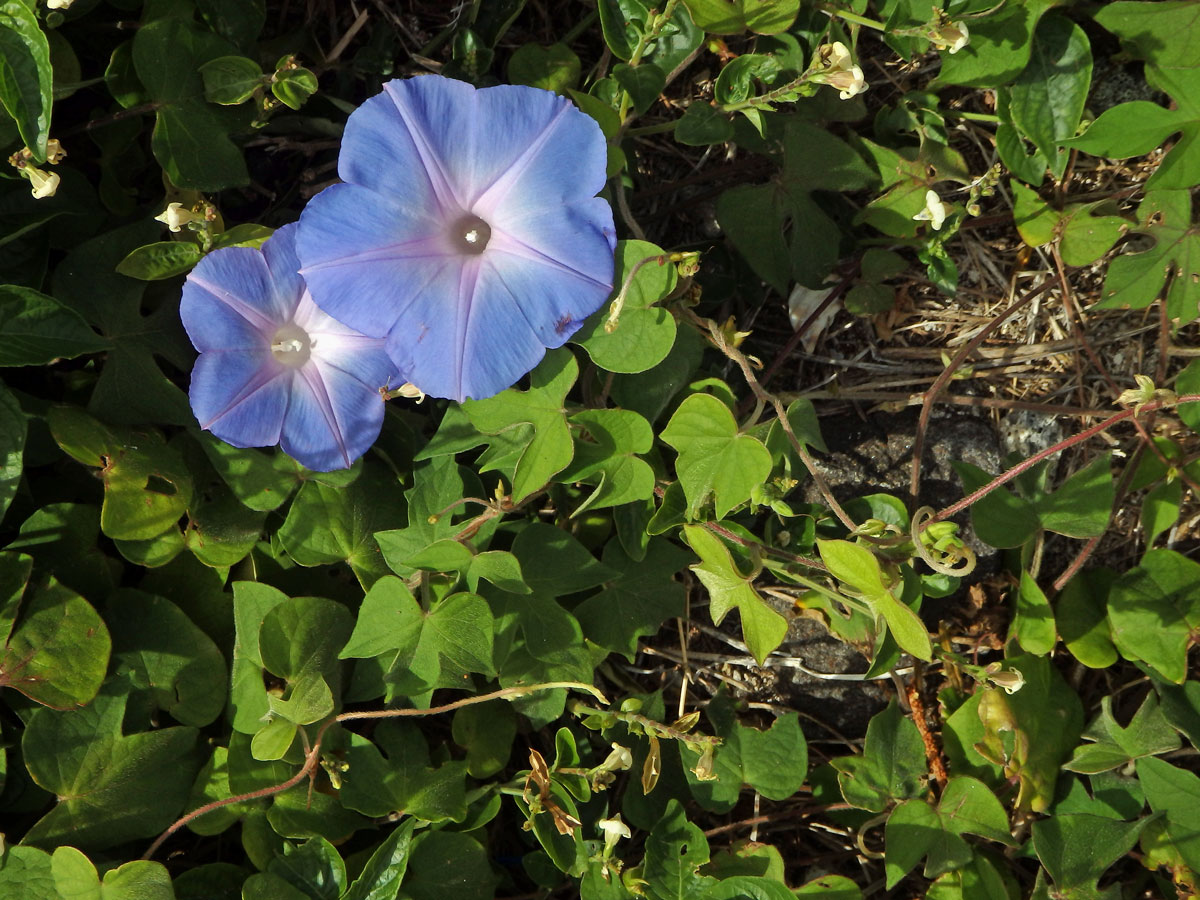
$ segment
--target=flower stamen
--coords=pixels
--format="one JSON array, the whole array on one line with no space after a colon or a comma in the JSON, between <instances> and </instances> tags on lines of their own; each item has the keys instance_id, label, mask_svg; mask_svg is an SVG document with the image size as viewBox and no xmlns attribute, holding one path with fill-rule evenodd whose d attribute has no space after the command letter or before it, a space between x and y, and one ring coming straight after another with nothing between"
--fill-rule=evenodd
<instances>
[{"instance_id":1,"label":"flower stamen","mask_svg":"<svg viewBox=\"0 0 1200 900\"><path fill-rule=\"evenodd\" d=\"M271 346L272 355L279 362L290 367L300 367L308 361L311 353L312 343L307 333L294 323L288 323L278 329L272 339Z\"/></svg>"},{"instance_id":2,"label":"flower stamen","mask_svg":"<svg viewBox=\"0 0 1200 900\"><path fill-rule=\"evenodd\" d=\"M491 234L491 227L481 218L472 214L466 214L455 223L451 230L451 235L456 247L459 252L475 255L481 254L486 248L490 240Z\"/></svg>"}]
</instances>

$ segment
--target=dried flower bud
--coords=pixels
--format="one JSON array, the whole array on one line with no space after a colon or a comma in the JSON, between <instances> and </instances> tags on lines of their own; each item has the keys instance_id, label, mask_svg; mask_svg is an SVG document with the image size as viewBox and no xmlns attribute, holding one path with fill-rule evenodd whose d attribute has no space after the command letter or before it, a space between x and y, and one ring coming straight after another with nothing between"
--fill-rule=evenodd
<instances>
[{"instance_id":1,"label":"dried flower bud","mask_svg":"<svg viewBox=\"0 0 1200 900\"><path fill-rule=\"evenodd\" d=\"M970 36L968 26L963 22L956 22L944 21L929 31L928 36L930 41L939 48L948 50L949 54L954 54L968 45Z\"/></svg>"}]
</instances>

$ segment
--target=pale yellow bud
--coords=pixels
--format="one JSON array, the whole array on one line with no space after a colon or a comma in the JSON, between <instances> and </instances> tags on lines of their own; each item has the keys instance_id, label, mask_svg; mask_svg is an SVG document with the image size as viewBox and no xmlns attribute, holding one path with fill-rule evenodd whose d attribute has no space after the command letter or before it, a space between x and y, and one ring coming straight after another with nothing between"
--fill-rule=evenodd
<instances>
[{"instance_id":1,"label":"pale yellow bud","mask_svg":"<svg viewBox=\"0 0 1200 900\"><path fill-rule=\"evenodd\" d=\"M19 171L31 182L32 196L38 199L53 197L61 180L59 175L55 173L49 173L30 165L25 165Z\"/></svg>"},{"instance_id":2,"label":"pale yellow bud","mask_svg":"<svg viewBox=\"0 0 1200 900\"><path fill-rule=\"evenodd\" d=\"M161 215L156 216L155 220L167 225L170 231L177 233L185 226L194 221L204 221L204 216L185 208L178 202L171 202Z\"/></svg>"}]
</instances>

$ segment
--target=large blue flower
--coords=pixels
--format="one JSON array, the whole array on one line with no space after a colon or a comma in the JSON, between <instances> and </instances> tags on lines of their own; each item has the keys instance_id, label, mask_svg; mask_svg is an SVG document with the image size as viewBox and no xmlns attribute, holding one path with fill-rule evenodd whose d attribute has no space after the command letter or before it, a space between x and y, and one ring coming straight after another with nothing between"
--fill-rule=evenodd
<instances>
[{"instance_id":1,"label":"large blue flower","mask_svg":"<svg viewBox=\"0 0 1200 900\"><path fill-rule=\"evenodd\" d=\"M300 275L294 248L296 225L280 228L260 250L230 247L210 253L193 270L182 289L181 314L184 326L199 354L190 384L190 404L202 427L237 448L281 445L285 452L310 469L321 471L347 467L370 447L380 432L385 408L379 389L398 376L380 338L369 338L332 318L314 304Z\"/></svg>"},{"instance_id":2,"label":"large blue flower","mask_svg":"<svg viewBox=\"0 0 1200 900\"><path fill-rule=\"evenodd\" d=\"M367 334L387 338L388 353L409 379L427 394L456 399L488 397L509 386L538 363L547 348L560 347L609 296L613 283L615 234L610 206L595 196L605 182L606 144L597 124L563 98L541 89L504 85L482 89L437 75L390 82L348 118L338 168L342 181L312 199L301 217L297 248L304 275L317 303L333 316Z\"/></svg>"}]
</instances>

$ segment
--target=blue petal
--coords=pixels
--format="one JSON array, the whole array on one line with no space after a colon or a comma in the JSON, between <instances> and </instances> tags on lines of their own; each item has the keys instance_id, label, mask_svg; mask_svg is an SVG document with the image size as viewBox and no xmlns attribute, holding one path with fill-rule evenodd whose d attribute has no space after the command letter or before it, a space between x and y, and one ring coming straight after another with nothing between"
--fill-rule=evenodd
<instances>
[{"instance_id":1,"label":"blue petal","mask_svg":"<svg viewBox=\"0 0 1200 900\"><path fill-rule=\"evenodd\" d=\"M189 394L192 409L201 426L229 444L239 447L255 447L270 446L279 442L283 419L288 406L289 385L292 373L275 363L267 349L251 352L240 351L201 353L193 369Z\"/></svg>"},{"instance_id":2,"label":"blue petal","mask_svg":"<svg viewBox=\"0 0 1200 900\"><path fill-rule=\"evenodd\" d=\"M252 307L247 305L248 310L229 305L189 276L183 287L180 312L186 331L192 343L200 352L238 350L265 352L268 348L276 326L269 322Z\"/></svg>"},{"instance_id":3,"label":"blue petal","mask_svg":"<svg viewBox=\"0 0 1200 900\"><path fill-rule=\"evenodd\" d=\"M435 107L437 97L450 100L442 114L453 117L464 109L463 97L473 91L470 85L438 77L388 82L383 92L367 100L350 116L344 131L338 166L339 175L346 183L366 186L386 193L410 215L423 216L457 203L453 189L435 160L430 161L429 131L435 130L439 146L451 136L426 121L424 112L418 110L416 122L405 119L399 108L408 105L404 99L411 94L426 95ZM454 122L444 121L447 128L465 126L456 116ZM422 88L399 87L410 83L429 82Z\"/></svg>"},{"instance_id":4,"label":"blue petal","mask_svg":"<svg viewBox=\"0 0 1200 900\"><path fill-rule=\"evenodd\" d=\"M369 448L378 436L382 425L385 403L377 390L341 370L313 360L299 369L293 382L290 403L284 423L281 446L287 454L314 471L326 471L348 467Z\"/></svg>"},{"instance_id":5,"label":"blue petal","mask_svg":"<svg viewBox=\"0 0 1200 900\"><path fill-rule=\"evenodd\" d=\"M411 382L427 394L461 401L469 397L479 399L494 395L515 382L541 360L546 348L495 268L480 261L466 263L449 305L445 297L430 293L416 300L405 319L415 324L410 328L406 323L393 331L388 340L388 353Z\"/></svg>"},{"instance_id":6,"label":"blue petal","mask_svg":"<svg viewBox=\"0 0 1200 900\"><path fill-rule=\"evenodd\" d=\"M333 317L367 335L383 338L392 328L414 296L420 294L440 279L457 277L446 269L458 264L441 243L441 228L420 217L410 216L388 196L355 185L332 185L309 202L300 219L296 248L303 263L302 274L318 304Z\"/></svg>"},{"instance_id":7,"label":"blue petal","mask_svg":"<svg viewBox=\"0 0 1200 900\"><path fill-rule=\"evenodd\" d=\"M586 318L598 309L612 293L614 275L613 238L611 224L595 221L608 212L607 203L597 199L544 211L541 215L513 223L503 230L495 229L484 257L518 303L527 320L547 347L561 346Z\"/></svg>"},{"instance_id":8,"label":"blue petal","mask_svg":"<svg viewBox=\"0 0 1200 900\"><path fill-rule=\"evenodd\" d=\"M598 124L564 98L537 88L505 85L478 91L471 154L460 177L471 182L470 210L491 223L494 216L515 214L514 208L545 208L594 197L603 187L606 179L607 145Z\"/></svg>"},{"instance_id":9,"label":"blue petal","mask_svg":"<svg viewBox=\"0 0 1200 900\"><path fill-rule=\"evenodd\" d=\"M300 294L288 296L278 289L262 251L251 248L230 247L206 255L188 276L181 308L184 326L197 349L230 349L226 344L208 344L205 318L230 311L234 312L257 330L269 337L279 325L289 321Z\"/></svg>"},{"instance_id":10,"label":"blue petal","mask_svg":"<svg viewBox=\"0 0 1200 900\"><path fill-rule=\"evenodd\" d=\"M298 302L305 290L305 283L299 272L300 265L295 248L297 226L295 222L280 228L262 245L261 250L271 274L273 290L273 308L291 318Z\"/></svg>"}]
</instances>

